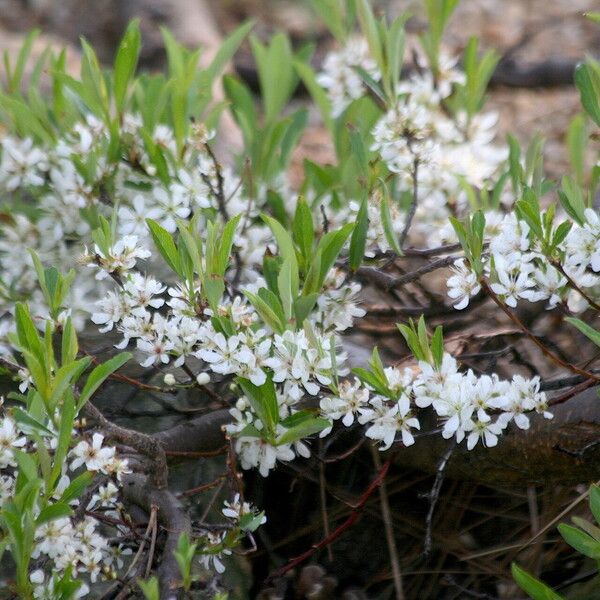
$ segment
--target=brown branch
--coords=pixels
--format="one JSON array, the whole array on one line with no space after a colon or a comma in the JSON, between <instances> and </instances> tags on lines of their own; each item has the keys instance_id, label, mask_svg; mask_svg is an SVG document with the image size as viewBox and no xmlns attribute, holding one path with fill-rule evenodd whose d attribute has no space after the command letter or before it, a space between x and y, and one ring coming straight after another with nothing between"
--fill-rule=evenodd
<instances>
[{"instance_id":1,"label":"brown branch","mask_svg":"<svg viewBox=\"0 0 600 600\"><path fill-rule=\"evenodd\" d=\"M153 469L151 477L154 486L158 489L166 489L168 482L168 466L164 448L156 438L151 435L146 434L133 430L124 428L113 423L106 418L89 400L84 407L84 411L88 417L94 420L110 439L124 444L133 448L153 461Z\"/></svg>"},{"instance_id":2,"label":"brown branch","mask_svg":"<svg viewBox=\"0 0 600 600\"><path fill-rule=\"evenodd\" d=\"M180 535L184 532L191 536L191 520L188 514L174 494L165 489L158 489L152 485L151 481L145 477L137 474L133 474L124 476L123 487L123 494L126 501L137 506L150 513L153 506L157 506L157 513L158 521L167 533L162 555L162 561L158 571L161 592L160 597L164 600L178 600L178 591L181 587L181 578L178 565L174 555Z\"/></svg>"},{"instance_id":3,"label":"brown branch","mask_svg":"<svg viewBox=\"0 0 600 600\"><path fill-rule=\"evenodd\" d=\"M443 268L453 265L458 257L454 256L449 256L437 259L413 271L397 277L388 274L374 267L364 266L358 268L356 273L358 277L368 281L387 291L393 290L418 279L427 274L437 270Z\"/></svg>"}]
</instances>

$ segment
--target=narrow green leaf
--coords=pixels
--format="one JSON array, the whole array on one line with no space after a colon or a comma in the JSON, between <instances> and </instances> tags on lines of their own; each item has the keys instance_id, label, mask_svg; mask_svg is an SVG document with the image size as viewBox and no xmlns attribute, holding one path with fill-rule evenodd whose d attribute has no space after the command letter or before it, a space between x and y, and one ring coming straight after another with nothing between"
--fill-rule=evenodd
<instances>
[{"instance_id":1,"label":"narrow green leaf","mask_svg":"<svg viewBox=\"0 0 600 600\"><path fill-rule=\"evenodd\" d=\"M135 19L130 22L121 41L117 51L114 63L114 91L115 103L118 111L121 112L125 103L128 86L136 70L141 44L141 38L139 26L139 19Z\"/></svg>"},{"instance_id":2,"label":"narrow green leaf","mask_svg":"<svg viewBox=\"0 0 600 600\"><path fill-rule=\"evenodd\" d=\"M88 377L84 387L80 395L77 406L77 411L79 411L92 396L107 378L125 364L133 355L129 352L122 352L103 363L95 367Z\"/></svg>"},{"instance_id":3,"label":"narrow green leaf","mask_svg":"<svg viewBox=\"0 0 600 600\"><path fill-rule=\"evenodd\" d=\"M274 433L276 425L279 421L279 409L276 396L275 386L270 376L263 385L257 386L245 378L237 378L237 380L248 399L252 407L269 433Z\"/></svg>"},{"instance_id":4,"label":"narrow green leaf","mask_svg":"<svg viewBox=\"0 0 600 600\"><path fill-rule=\"evenodd\" d=\"M542 582L528 573L516 564L514 561L511 565L511 570L513 577L518 585L534 600L563 600L563 598Z\"/></svg>"},{"instance_id":5,"label":"narrow green leaf","mask_svg":"<svg viewBox=\"0 0 600 600\"><path fill-rule=\"evenodd\" d=\"M362 202L357 215L354 228L352 232L349 251L349 265L352 271L356 271L362 263L365 252L368 228L369 224L368 213L368 199L366 195Z\"/></svg>"},{"instance_id":6,"label":"narrow green leaf","mask_svg":"<svg viewBox=\"0 0 600 600\"><path fill-rule=\"evenodd\" d=\"M325 419L316 417L314 418L308 419L297 425L288 428L277 440L277 445L289 444L310 436L321 431L331 426L331 422Z\"/></svg>"},{"instance_id":7,"label":"narrow green leaf","mask_svg":"<svg viewBox=\"0 0 600 600\"><path fill-rule=\"evenodd\" d=\"M179 255L171 234L170 234L154 220L150 219L145 219L150 231L155 244L160 253L170 268L177 274L181 276L181 266L179 262Z\"/></svg>"},{"instance_id":8,"label":"narrow green leaf","mask_svg":"<svg viewBox=\"0 0 600 600\"><path fill-rule=\"evenodd\" d=\"M584 555L595 560L600 560L600 542L595 539L587 533L573 526L567 524L561 523L558 527L559 532L568 544Z\"/></svg>"}]
</instances>

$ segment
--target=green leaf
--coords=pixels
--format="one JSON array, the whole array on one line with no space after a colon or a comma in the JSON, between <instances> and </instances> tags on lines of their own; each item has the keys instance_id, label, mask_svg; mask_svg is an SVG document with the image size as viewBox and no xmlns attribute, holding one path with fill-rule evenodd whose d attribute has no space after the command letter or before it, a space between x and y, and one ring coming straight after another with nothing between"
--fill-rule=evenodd
<instances>
[{"instance_id":1,"label":"green leaf","mask_svg":"<svg viewBox=\"0 0 600 600\"><path fill-rule=\"evenodd\" d=\"M279 421L279 409L276 395L275 386L270 375L262 386L256 386L250 381L244 378L237 378L237 380L248 399L252 407L268 432L273 435L276 426Z\"/></svg>"},{"instance_id":2,"label":"green leaf","mask_svg":"<svg viewBox=\"0 0 600 600\"><path fill-rule=\"evenodd\" d=\"M139 18L130 22L120 43L114 62L114 95L116 107L119 112L123 110L126 98L127 90L130 82L135 73L139 56L141 42L141 38L139 26Z\"/></svg>"},{"instance_id":3,"label":"green leaf","mask_svg":"<svg viewBox=\"0 0 600 600\"><path fill-rule=\"evenodd\" d=\"M46 436L54 436L54 433L42 423L26 412L18 407L12 408L12 415L17 423L26 431L30 429Z\"/></svg>"},{"instance_id":4,"label":"green leaf","mask_svg":"<svg viewBox=\"0 0 600 600\"><path fill-rule=\"evenodd\" d=\"M294 297L298 295L299 285L298 263L297 262L296 253L292 239L288 232L284 228L277 220L263 213L261 217L266 224L270 227L277 241L279 252L284 261L289 261L291 272L291 287Z\"/></svg>"},{"instance_id":5,"label":"green leaf","mask_svg":"<svg viewBox=\"0 0 600 600\"><path fill-rule=\"evenodd\" d=\"M367 149L365 145L364 137L358 129L358 128L350 124L348 124L351 154L358 169L357 175L361 177L365 180L368 177L369 165Z\"/></svg>"},{"instance_id":6,"label":"green leaf","mask_svg":"<svg viewBox=\"0 0 600 600\"><path fill-rule=\"evenodd\" d=\"M202 247L200 243L195 240L193 234L190 232L195 229L186 222L182 220L177 220L177 224L180 235L180 243L182 241L191 260L195 273L202 278L203 273L202 260Z\"/></svg>"},{"instance_id":7,"label":"green leaf","mask_svg":"<svg viewBox=\"0 0 600 600\"><path fill-rule=\"evenodd\" d=\"M92 482L94 478L94 473L87 471L74 478L64 491L61 497L61 502L68 503L76 499L78 499Z\"/></svg>"},{"instance_id":8,"label":"green leaf","mask_svg":"<svg viewBox=\"0 0 600 600\"><path fill-rule=\"evenodd\" d=\"M315 417L304 420L300 423L287 429L277 440L277 445L289 444L317 433L331 426L331 422L326 419Z\"/></svg>"},{"instance_id":9,"label":"green leaf","mask_svg":"<svg viewBox=\"0 0 600 600\"><path fill-rule=\"evenodd\" d=\"M440 368L442 364L444 351L443 340L443 330L441 325L437 326L431 340L431 351L435 366L438 368Z\"/></svg>"},{"instance_id":10,"label":"green leaf","mask_svg":"<svg viewBox=\"0 0 600 600\"><path fill-rule=\"evenodd\" d=\"M238 524L240 529L247 532L254 532L262 523L264 515L264 511L262 511L257 514L249 513L243 514L240 519ZM215 600L219 600L217 597ZM227 600L227 598L222 599Z\"/></svg>"},{"instance_id":11,"label":"green leaf","mask_svg":"<svg viewBox=\"0 0 600 600\"><path fill-rule=\"evenodd\" d=\"M242 132L246 147L250 147L258 129L258 118L251 92L246 85L233 76L225 75L223 78L223 85L225 93L230 103L230 108L235 121L236 121Z\"/></svg>"},{"instance_id":12,"label":"green leaf","mask_svg":"<svg viewBox=\"0 0 600 600\"><path fill-rule=\"evenodd\" d=\"M352 234L349 251L349 265L352 271L356 271L362 263L365 252L368 228L369 224L368 213L368 199L365 195L362 202L357 215L355 225Z\"/></svg>"},{"instance_id":13,"label":"green leaf","mask_svg":"<svg viewBox=\"0 0 600 600\"><path fill-rule=\"evenodd\" d=\"M76 413L75 401L72 392L70 391L64 395L60 413L60 423L58 435L58 442L54 454L54 463L49 483L49 488L53 490L55 483L61 475L64 461L67 455L72 437L73 424Z\"/></svg>"},{"instance_id":14,"label":"green leaf","mask_svg":"<svg viewBox=\"0 0 600 600\"><path fill-rule=\"evenodd\" d=\"M368 44L370 53L377 64L381 72L385 72L385 64L383 54L383 50L377 23L373 14L369 0L357 0L357 10L358 18L362 32L366 39Z\"/></svg>"},{"instance_id":15,"label":"green leaf","mask_svg":"<svg viewBox=\"0 0 600 600\"><path fill-rule=\"evenodd\" d=\"M600 94L600 77L597 71L593 67L591 63L584 63L578 65L575 70L575 76L574 74L575 83L580 93L581 102L588 114L599 127L600 125L600 106L599 102Z\"/></svg>"},{"instance_id":16,"label":"green leaf","mask_svg":"<svg viewBox=\"0 0 600 600\"><path fill-rule=\"evenodd\" d=\"M230 61L243 41L254 26L254 21L250 20L238 27L223 40L219 43L219 48L215 56L207 70L209 81L213 81L223 70Z\"/></svg>"},{"instance_id":17,"label":"green leaf","mask_svg":"<svg viewBox=\"0 0 600 600\"><path fill-rule=\"evenodd\" d=\"M67 389L71 386L76 383L81 374L85 371L91 362L92 358L87 356L75 361L63 365L55 374L52 381L52 393L49 402L51 409L55 407L63 397Z\"/></svg>"},{"instance_id":18,"label":"green leaf","mask_svg":"<svg viewBox=\"0 0 600 600\"><path fill-rule=\"evenodd\" d=\"M79 411L92 396L107 378L125 364L133 355L129 352L122 352L103 363L95 367L88 377L84 387L80 395L77 406L77 411Z\"/></svg>"},{"instance_id":19,"label":"green leaf","mask_svg":"<svg viewBox=\"0 0 600 600\"><path fill-rule=\"evenodd\" d=\"M217 258L217 269L212 271L212 274L224 275L228 265L235 234L238 225L242 214L239 214L229 220L223 230L219 246Z\"/></svg>"},{"instance_id":20,"label":"green leaf","mask_svg":"<svg viewBox=\"0 0 600 600\"><path fill-rule=\"evenodd\" d=\"M36 520L36 525L38 527L44 523L57 519L70 516L73 512L69 505L61 501L45 506L40 512Z\"/></svg>"},{"instance_id":21,"label":"green leaf","mask_svg":"<svg viewBox=\"0 0 600 600\"><path fill-rule=\"evenodd\" d=\"M146 600L160 600L160 594L158 578L154 576L146 580L137 579L137 582Z\"/></svg>"},{"instance_id":22,"label":"green leaf","mask_svg":"<svg viewBox=\"0 0 600 600\"><path fill-rule=\"evenodd\" d=\"M600 560L600 542L595 539L587 533L573 526L567 524L561 523L558 527L559 532L568 544L584 555L595 560Z\"/></svg>"},{"instance_id":23,"label":"green leaf","mask_svg":"<svg viewBox=\"0 0 600 600\"><path fill-rule=\"evenodd\" d=\"M572 227L573 223L569 221L565 221L559 225L554 232L552 240L552 244L555 248L562 243L568 234Z\"/></svg>"},{"instance_id":24,"label":"green leaf","mask_svg":"<svg viewBox=\"0 0 600 600\"><path fill-rule=\"evenodd\" d=\"M254 35L250 37L251 46L257 65L266 121L273 122L277 117L291 96L296 83L295 73L292 64L293 56L291 47L288 37L281 32L273 36L269 45L264 47Z\"/></svg>"},{"instance_id":25,"label":"green leaf","mask_svg":"<svg viewBox=\"0 0 600 600\"><path fill-rule=\"evenodd\" d=\"M22 349L29 350L44 366L46 355L44 345L30 315L29 309L25 304L18 302L16 306L15 316L17 333L19 344Z\"/></svg>"},{"instance_id":26,"label":"green leaf","mask_svg":"<svg viewBox=\"0 0 600 600\"><path fill-rule=\"evenodd\" d=\"M303 295L297 298L294 303L294 311L296 319L296 328L298 329L302 327L304 321L312 311L317 301L319 294L315 292L307 295L303 291Z\"/></svg>"},{"instance_id":27,"label":"green leaf","mask_svg":"<svg viewBox=\"0 0 600 600\"><path fill-rule=\"evenodd\" d=\"M38 29L33 29L25 38L22 44L16 59L14 70L11 69L8 59L9 56L6 50L4 54L4 59L9 93L18 94L20 91L24 70L34 42L42 32Z\"/></svg>"},{"instance_id":28,"label":"green leaf","mask_svg":"<svg viewBox=\"0 0 600 600\"><path fill-rule=\"evenodd\" d=\"M312 256L314 237L314 226L311 211L305 199L301 196L298 201L292 225L292 230L294 239L300 250L306 265L311 260Z\"/></svg>"},{"instance_id":29,"label":"green leaf","mask_svg":"<svg viewBox=\"0 0 600 600\"><path fill-rule=\"evenodd\" d=\"M528 573L516 564L514 561L511 565L511 570L513 577L518 585L534 600L563 600L563 598L542 582Z\"/></svg>"},{"instance_id":30,"label":"green leaf","mask_svg":"<svg viewBox=\"0 0 600 600\"><path fill-rule=\"evenodd\" d=\"M309 0L312 7L323 21L327 27L340 43L344 43L347 36L347 33L344 21L344 16L342 10L342 4L337 0Z\"/></svg>"},{"instance_id":31,"label":"green leaf","mask_svg":"<svg viewBox=\"0 0 600 600\"><path fill-rule=\"evenodd\" d=\"M63 331L61 342L61 362L63 365L68 363L74 361L78 353L78 344L77 335L73 326L71 316L66 321Z\"/></svg>"},{"instance_id":32,"label":"green leaf","mask_svg":"<svg viewBox=\"0 0 600 600\"><path fill-rule=\"evenodd\" d=\"M339 255L350 234L354 228L354 223L350 223L335 231L329 232L320 238L316 251L321 253L321 260L320 275L317 289L320 289L329 271L333 266Z\"/></svg>"},{"instance_id":33,"label":"green leaf","mask_svg":"<svg viewBox=\"0 0 600 600\"><path fill-rule=\"evenodd\" d=\"M587 135L585 121L583 115L579 114L572 119L569 125L567 133L567 142L569 153L569 158L571 166L575 174L576 182L580 185L584 183L585 165L585 154L587 142Z\"/></svg>"},{"instance_id":34,"label":"green leaf","mask_svg":"<svg viewBox=\"0 0 600 600\"><path fill-rule=\"evenodd\" d=\"M38 479L38 466L34 456L23 451L13 448L13 454L18 466L20 475L24 476L25 480L29 482L32 482Z\"/></svg>"},{"instance_id":35,"label":"green leaf","mask_svg":"<svg viewBox=\"0 0 600 600\"><path fill-rule=\"evenodd\" d=\"M294 60L293 65L296 72L304 85L308 90L315 103L319 108L323 122L329 132L333 132L333 121L331 115L331 103L326 92L317 82L315 73L311 66L299 60Z\"/></svg>"},{"instance_id":36,"label":"green leaf","mask_svg":"<svg viewBox=\"0 0 600 600\"><path fill-rule=\"evenodd\" d=\"M585 213L586 205L581 188L570 176L564 176L561 182L561 189L558 191L561 203L567 214L581 225L585 222Z\"/></svg>"},{"instance_id":37,"label":"green leaf","mask_svg":"<svg viewBox=\"0 0 600 600\"><path fill-rule=\"evenodd\" d=\"M181 276L181 266L179 260L179 254L171 234L170 234L154 220L150 219L145 219L150 231L155 244L160 253L170 268L177 274Z\"/></svg>"},{"instance_id":38,"label":"green leaf","mask_svg":"<svg viewBox=\"0 0 600 600\"><path fill-rule=\"evenodd\" d=\"M274 302L269 303L259 296L250 292L245 289L244 294L249 300L252 305L256 310L263 321L267 325L276 333L282 333L286 328L285 318L283 314L282 306L276 307ZM280 301L276 298L274 299L278 302ZM281 310L281 315L277 314Z\"/></svg>"},{"instance_id":39,"label":"green leaf","mask_svg":"<svg viewBox=\"0 0 600 600\"><path fill-rule=\"evenodd\" d=\"M600 332L591 327L584 322L577 318L571 317L566 317L565 320L576 328L598 346L600 346Z\"/></svg>"},{"instance_id":40,"label":"green leaf","mask_svg":"<svg viewBox=\"0 0 600 600\"><path fill-rule=\"evenodd\" d=\"M279 296L285 317L288 323L290 322L293 316L293 309L295 297L292 291L292 267L289 260L285 259L282 263L278 278L278 288Z\"/></svg>"},{"instance_id":41,"label":"green leaf","mask_svg":"<svg viewBox=\"0 0 600 600\"><path fill-rule=\"evenodd\" d=\"M591 510L596 522L600 524L600 487L593 485L589 489L590 502L590 506Z\"/></svg>"}]
</instances>

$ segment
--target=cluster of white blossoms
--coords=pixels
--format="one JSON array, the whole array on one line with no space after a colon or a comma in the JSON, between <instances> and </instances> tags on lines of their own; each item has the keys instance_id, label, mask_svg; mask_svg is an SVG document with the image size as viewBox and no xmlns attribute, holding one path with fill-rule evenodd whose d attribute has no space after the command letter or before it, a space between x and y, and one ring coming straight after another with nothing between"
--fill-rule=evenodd
<instances>
[{"instance_id":1,"label":"cluster of white blossoms","mask_svg":"<svg viewBox=\"0 0 600 600\"><path fill-rule=\"evenodd\" d=\"M82 518L60 517L49 520L44 519L35 530L32 558L38 561L51 561L51 569L36 569L30 573L30 579L34 586L34 598L53 598L53 591L59 580L68 569L73 578L82 582L77 592L77 598L91 593L89 583L95 583L99 577L111 580L123 566L125 557L132 554L131 548L109 540L105 532L99 533L100 521L93 516L81 511ZM129 472L127 461L117 456L114 447L103 445L103 436L96 432L90 442L82 440L69 452L70 470L81 472L81 468L104 477L104 481L87 501L86 512L101 511L106 517L120 519L122 507L119 501L120 488L122 475ZM58 436L37 437L35 442L28 437L29 428L20 426L10 415L6 414L0 419L0 463L3 473L0 479L0 509L14 497L18 472L15 451L34 452L41 440L47 448L47 452L54 452L58 444ZM53 502L61 502L72 481L68 471L69 460L62 464L61 475L52 493L48 507L52 507ZM79 507L81 499L71 497L68 502L74 510ZM33 510L36 517L42 513L36 503ZM53 430L52 424L48 422L44 426L47 433ZM43 485L39 493L44 496L45 492ZM53 573L49 578L44 573Z\"/></svg>"},{"instance_id":2,"label":"cluster of white blossoms","mask_svg":"<svg viewBox=\"0 0 600 600\"><path fill-rule=\"evenodd\" d=\"M417 209L410 236L432 248L455 238L448 222L448 216L462 214L469 208L464 184L482 188L499 175L505 164L508 153L507 147L494 144L497 116L492 113L481 113L469 117L460 111L453 116L444 104L453 92L453 85L465 83L465 75L456 66L457 61L441 54L438 72L435 78L427 64L421 58L410 76L397 86L397 103L389 109L374 126L372 150L377 152L392 173L397 174L398 191L412 195L417 190ZM358 65L377 81L381 78L364 40L352 39L342 51L328 54L318 80L327 92L333 107L333 116L339 116L352 101L366 94L366 90L356 70ZM378 201L370 199L367 256L373 256L373 250L385 251L390 248L383 234ZM394 204L390 207L392 228L397 235L403 228L403 217Z\"/></svg>"},{"instance_id":3,"label":"cluster of white blossoms","mask_svg":"<svg viewBox=\"0 0 600 600\"><path fill-rule=\"evenodd\" d=\"M363 70L376 81L381 80L381 75L377 68L376 63L370 55L368 45L365 39L359 37L355 37L348 40L342 49L328 53L323 63L322 70L317 77L317 81L327 92L332 104L332 116L337 117L342 114L352 101L364 96L367 88L357 70L358 67Z\"/></svg>"},{"instance_id":4,"label":"cluster of white blossoms","mask_svg":"<svg viewBox=\"0 0 600 600\"><path fill-rule=\"evenodd\" d=\"M516 374L511 381L500 380L496 375L477 376L470 369L465 373L460 372L457 361L445 352L439 368L419 360L419 369L389 367L384 370L388 395L374 392L373 388L357 379L342 381L336 396L322 398L320 402L321 416L333 421L341 419L343 424L349 428L355 421L367 427L365 436L381 442L380 450L388 450L399 436L405 447L415 443L414 431L420 429L419 412L430 407L434 410L441 425L441 434L446 439L455 438L458 444L466 439L467 447L471 451L479 442L488 447L496 446L500 433L512 422L520 429L529 429L530 421L526 413L534 411L548 418L553 418L548 409L546 396L540 389L539 376L528 380ZM326 436L330 429L321 433Z\"/></svg>"},{"instance_id":5,"label":"cluster of white blossoms","mask_svg":"<svg viewBox=\"0 0 600 600\"><path fill-rule=\"evenodd\" d=\"M110 291L96 303L98 310L90 316L103 333L116 328L124 337L117 347L123 349L133 340L143 358L140 363L144 367L169 363L174 359L173 366L180 367L189 356L204 361L213 372L223 375L235 375L249 379L255 385L262 385L266 379L266 368L273 369L275 382L286 384L285 393L299 398L301 387L314 394L317 386L312 382L315 377L322 383L329 383L326 373L331 369L329 356L331 345L336 343L326 332L342 331L352 326L354 318L363 316L366 312L357 305L360 284L346 283L344 273L333 268L326 279L324 292L319 298L310 320L314 326L315 334L312 345L303 331L296 332L288 331L281 336L274 335L266 327L260 327L255 309L240 296L224 300L218 308L218 316L229 317L236 331L228 336L216 329L211 319L213 312L208 308L197 314L197 290L190 291L178 286L168 288L164 284L133 269L136 260L125 260L122 254L112 252L110 260L98 260L95 255L89 255L86 261L98 271L97 277L102 278L108 273L113 274L121 285L116 291ZM151 253L142 247L136 246L135 256L146 259ZM129 246L116 242L120 248ZM162 298L166 291L168 299ZM118 270L113 267L118 262Z\"/></svg>"},{"instance_id":6,"label":"cluster of white blossoms","mask_svg":"<svg viewBox=\"0 0 600 600\"><path fill-rule=\"evenodd\" d=\"M222 208L230 216L245 214L244 227L237 232L235 243L240 250L241 281L254 281L258 277L266 243L272 239L269 228L255 217L264 204L267 191L261 188L251 201L243 195L239 177L227 166L217 166L205 147L213 135L200 125L194 126L186 142L183 156L177 157L174 134L171 128L161 124L156 126L152 140L166 154L166 184L157 174L143 144L141 116L128 114L123 117L122 134L128 144L127 157L110 164L106 159L111 137L106 125L89 113L53 144L43 144L5 134L0 136L0 193L20 194L36 200L36 210L13 210L0 223L0 321L2 331L12 328L12 313L15 297L27 297L33 313L42 316L47 314L29 251L34 249L46 264L58 265L64 270L77 266L83 244L93 249L89 257L104 268L95 273L98 279L130 270L139 259L146 259L150 254L142 248L149 245L150 237L146 219L151 217L170 233L176 232L176 219L188 219L199 213L198 227L203 229L207 219L223 221ZM89 317L89 306L105 294L106 288L94 281L91 272L78 271L68 299L69 313L78 329L82 328ZM107 255L91 240L91 232L97 225L98 214L115 221L115 240ZM296 202L281 176L278 191L285 198L286 208L292 212Z\"/></svg>"},{"instance_id":7,"label":"cluster of white blossoms","mask_svg":"<svg viewBox=\"0 0 600 600\"><path fill-rule=\"evenodd\" d=\"M229 520L229 525L233 528L239 528L243 531L252 531L267 521L267 517L263 513L258 511L252 504L241 499L240 494L236 493L232 501L224 501L224 507L221 512ZM200 562L205 569L215 571L222 574L225 570L225 566L221 559L232 554L231 548L226 545L227 543L228 532L226 530L221 532L215 532L209 531L206 535L206 542L202 550L200 557Z\"/></svg>"},{"instance_id":8,"label":"cluster of white blossoms","mask_svg":"<svg viewBox=\"0 0 600 600\"><path fill-rule=\"evenodd\" d=\"M587 308L588 302L585 296L597 297L600 276L595 273L600 273L600 219L594 209L585 209L585 224L581 227L575 223L558 249L565 256L558 270L541 252L538 239L531 234L529 225L512 214L503 215L493 212L487 212L485 234L490 246L484 256L484 272L492 290L510 307L515 308L521 298L533 302L546 301L549 309L561 303L566 305L571 312L581 312ZM467 306L471 297L479 293L481 287L477 278L464 259L458 259L453 269L453 274L447 281L449 297L455 302L454 308L461 310Z\"/></svg>"},{"instance_id":9,"label":"cluster of white blossoms","mask_svg":"<svg viewBox=\"0 0 600 600\"><path fill-rule=\"evenodd\" d=\"M276 439L286 434L285 420L301 410L301 402L306 395L314 397L332 383L334 376L346 374L348 370L344 368L346 354L337 350L334 335L322 336L312 329L310 337L301 329L299 332L287 331L280 335L276 334L273 339L273 351L270 357L265 360L265 365L273 372L272 379L276 386L276 396L280 421L277 425L275 433ZM227 433L235 438L235 449L243 469L258 468L261 475L266 477L270 470L274 469L277 461L291 461L297 456L309 458L310 450L306 443L300 440L288 443L271 443L259 436L264 429L264 424L253 409L250 402L246 396L241 396L230 411L234 421L226 426Z\"/></svg>"},{"instance_id":10,"label":"cluster of white blossoms","mask_svg":"<svg viewBox=\"0 0 600 600\"><path fill-rule=\"evenodd\" d=\"M70 567L72 574L86 575L93 584L99 577L112 578L118 569L122 569L124 562L123 557L133 554L131 548L120 546L112 547L106 537L98 533L99 521L86 515L82 520L74 522L71 518L66 517L55 519L43 524L37 528L35 537L37 542L32 555L33 559L46 558L53 562L53 573L63 573ZM42 581L38 586L44 590L44 586L52 585L52 581ZM85 586L86 593L89 593L89 587ZM36 578L35 570L31 577Z\"/></svg>"}]
</instances>

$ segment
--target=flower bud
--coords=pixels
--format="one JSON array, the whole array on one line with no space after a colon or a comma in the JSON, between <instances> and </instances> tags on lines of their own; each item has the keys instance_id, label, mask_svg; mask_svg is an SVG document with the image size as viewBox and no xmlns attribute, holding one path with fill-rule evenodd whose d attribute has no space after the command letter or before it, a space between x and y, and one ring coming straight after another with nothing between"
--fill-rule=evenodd
<instances>
[{"instance_id":1,"label":"flower bud","mask_svg":"<svg viewBox=\"0 0 600 600\"><path fill-rule=\"evenodd\" d=\"M173 386L177 383L176 382L174 375L171 373L166 373L163 380L166 386Z\"/></svg>"},{"instance_id":2,"label":"flower bud","mask_svg":"<svg viewBox=\"0 0 600 600\"><path fill-rule=\"evenodd\" d=\"M210 381L210 376L208 373L204 372L203 373L199 373L196 378L197 383L202 386L208 384Z\"/></svg>"}]
</instances>

